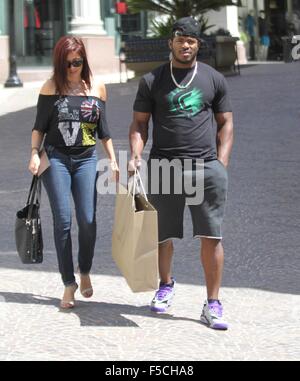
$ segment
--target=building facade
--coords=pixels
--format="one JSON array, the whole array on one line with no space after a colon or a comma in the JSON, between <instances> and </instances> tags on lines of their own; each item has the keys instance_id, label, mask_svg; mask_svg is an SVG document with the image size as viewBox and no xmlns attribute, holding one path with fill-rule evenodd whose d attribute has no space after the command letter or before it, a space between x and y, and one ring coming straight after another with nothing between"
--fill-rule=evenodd
<instances>
[{"instance_id":1,"label":"building facade","mask_svg":"<svg viewBox=\"0 0 300 381\"><path fill-rule=\"evenodd\" d=\"M56 42L62 35L69 34L79 35L84 39L92 69L94 73L118 72L119 68L118 54L121 40L132 37L145 37L150 33L150 23L148 19L153 19L153 14L145 12L137 14L117 15L115 11L116 0L0 0L0 83L4 83L8 76L9 64L9 2L14 4L14 20L15 42L18 71L22 80L28 80L26 73L31 68L40 68L35 73L35 79L44 79L43 69L51 67L51 59L53 48ZM255 32L255 45L259 45L259 39L257 27L257 19L260 10L265 10L268 18L271 41L269 52L269 59L281 59L281 36L291 34L293 26L295 34L300 34L300 0L241 0L241 7L228 6L223 8L218 12L211 11L206 14L209 20L209 24L216 24L209 32L222 28L230 32L232 36L239 37L244 31L245 19L252 10L256 21Z\"/></svg>"},{"instance_id":2,"label":"building facade","mask_svg":"<svg viewBox=\"0 0 300 381\"><path fill-rule=\"evenodd\" d=\"M239 25L239 32L241 33L246 32L246 20L248 15L252 15L254 19L254 30L255 50L254 58L259 59L260 32L259 27L259 18L261 11L263 11L268 35L270 39L267 58L268 60L277 61L283 59L283 42L282 37L287 36L291 37L291 36L300 34L300 0L242 0L238 11Z\"/></svg>"},{"instance_id":3,"label":"building facade","mask_svg":"<svg viewBox=\"0 0 300 381\"><path fill-rule=\"evenodd\" d=\"M119 68L118 55L120 40L120 32L145 36L146 31L145 14L118 16L115 11L115 0L0 0L0 84L7 79L9 67L9 2L13 2L14 10L14 19L15 45L18 71L21 79L26 81L30 68L37 68L35 79L44 79L45 73L42 68L48 69L51 65L53 47L59 38L66 34L80 35L84 40L90 61L94 73L117 72Z\"/></svg>"}]
</instances>

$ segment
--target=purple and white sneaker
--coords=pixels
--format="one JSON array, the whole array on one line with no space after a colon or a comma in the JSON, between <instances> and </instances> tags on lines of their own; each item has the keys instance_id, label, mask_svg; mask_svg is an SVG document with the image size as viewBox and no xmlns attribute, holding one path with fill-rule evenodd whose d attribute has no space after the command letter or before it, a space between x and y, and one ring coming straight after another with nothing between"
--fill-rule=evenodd
<instances>
[{"instance_id":1,"label":"purple and white sneaker","mask_svg":"<svg viewBox=\"0 0 300 381\"><path fill-rule=\"evenodd\" d=\"M206 300L203 307L200 319L201 323L202 323L213 329L220 330L227 330L228 328L228 323L222 319L223 312L223 308L222 305L219 300L218 302L217 300L210 303Z\"/></svg>"},{"instance_id":2,"label":"purple and white sneaker","mask_svg":"<svg viewBox=\"0 0 300 381\"><path fill-rule=\"evenodd\" d=\"M175 281L172 277L173 284L166 284L160 283L160 286L153 299L151 302L151 311L153 311L159 313L163 313L167 311L167 310L171 305L173 298L175 294Z\"/></svg>"}]
</instances>

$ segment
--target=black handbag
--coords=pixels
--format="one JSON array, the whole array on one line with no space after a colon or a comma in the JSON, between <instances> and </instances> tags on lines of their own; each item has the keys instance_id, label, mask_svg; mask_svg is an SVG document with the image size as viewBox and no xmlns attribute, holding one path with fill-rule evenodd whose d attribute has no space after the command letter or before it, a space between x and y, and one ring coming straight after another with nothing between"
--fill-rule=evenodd
<instances>
[{"instance_id":1,"label":"black handbag","mask_svg":"<svg viewBox=\"0 0 300 381\"><path fill-rule=\"evenodd\" d=\"M27 201L25 207L17 212L15 226L15 240L18 254L23 264L32 264L41 263L43 260L43 244L41 223L40 216L40 209L41 181L37 176L33 176Z\"/></svg>"}]
</instances>

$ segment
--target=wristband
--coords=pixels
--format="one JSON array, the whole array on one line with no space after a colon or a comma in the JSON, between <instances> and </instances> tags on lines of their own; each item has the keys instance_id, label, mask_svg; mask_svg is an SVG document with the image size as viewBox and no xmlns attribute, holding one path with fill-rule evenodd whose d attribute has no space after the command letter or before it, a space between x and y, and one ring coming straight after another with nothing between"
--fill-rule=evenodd
<instances>
[{"instance_id":1,"label":"wristband","mask_svg":"<svg viewBox=\"0 0 300 381\"><path fill-rule=\"evenodd\" d=\"M36 150L38 151L36 152L39 152L39 148L37 147L33 147L32 146L31 151Z\"/></svg>"}]
</instances>

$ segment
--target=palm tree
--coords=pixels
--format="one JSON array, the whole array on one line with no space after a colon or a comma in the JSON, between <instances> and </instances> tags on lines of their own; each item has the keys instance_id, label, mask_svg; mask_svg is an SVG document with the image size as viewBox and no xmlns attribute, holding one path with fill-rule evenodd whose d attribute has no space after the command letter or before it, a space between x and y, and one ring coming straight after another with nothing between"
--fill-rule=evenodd
<instances>
[{"instance_id":1,"label":"palm tree","mask_svg":"<svg viewBox=\"0 0 300 381\"><path fill-rule=\"evenodd\" d=\"M159 13L168 15L175 19L188 16L193 16L195 17L207 12L210 10L219 10L221 7L229 5L238 5L239 1L223 0L126 0L130 11L134 12L138 12L146 10L159 12Z\"/></svg>"},{"instance_id":2,"label":"palm tree","mask_svg":"<svg viewBox=\"0 0 300 381\"><path fill-rule=\"evenodd\" d=\"M155 21L152 22L152 29L155 35L162 37L163 36L169 36L173 22L177 19L188 16L194 16L199 22L201 26L201 34L214 25L207 25L208 19L203 15L210 10L219 10L221 7L229 5L239 5L239 1L223 0L127 0L129 11L134 13L147 10L148 11L153 11L170 16L165 22Z\"/></svg>"}]
</instances>

